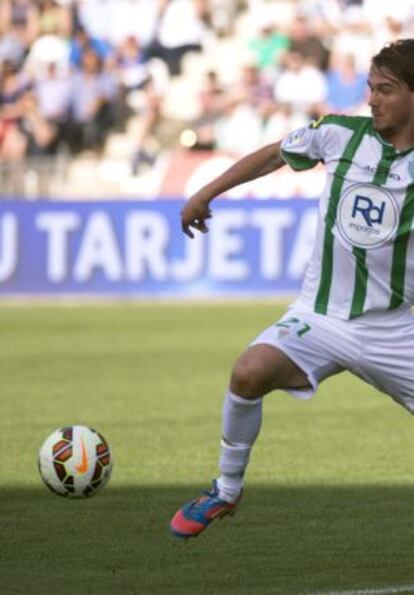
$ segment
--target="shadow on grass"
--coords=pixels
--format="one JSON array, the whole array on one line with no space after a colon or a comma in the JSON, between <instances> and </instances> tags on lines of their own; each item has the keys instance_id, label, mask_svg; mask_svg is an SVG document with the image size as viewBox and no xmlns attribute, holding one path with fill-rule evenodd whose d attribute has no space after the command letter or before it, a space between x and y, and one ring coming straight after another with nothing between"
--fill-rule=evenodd
<instances>
[{"instance_id":1,"label":"shadow on grass","mask_svg":"<svg viewBox=\"0 0 414 595\"><path fill-rule=\"evenodd\" d=\"M298 594L414 584L412 556L414 541L414 488L407 486L348 486L248 487L238 513L234 518L218 521L199 539L184 543L169 536L167 530L169 518L181 504L199 493L199 486L175 487L135 487L120 489L110 486L101 494L88 500L69 501L50 494L44 489L29 490L14 488L0 489L0 592L4 595L21 593L41 595L75 593L92 595L106 593L157 595L164 593L190 594Z\"/></svg>"}]
</instances>

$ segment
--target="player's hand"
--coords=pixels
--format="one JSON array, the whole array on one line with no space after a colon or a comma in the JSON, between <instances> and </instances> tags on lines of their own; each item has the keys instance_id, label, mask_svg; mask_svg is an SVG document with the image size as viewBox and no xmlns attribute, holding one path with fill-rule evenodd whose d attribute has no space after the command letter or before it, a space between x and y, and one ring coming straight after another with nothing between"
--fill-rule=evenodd
<instances>
[{"instance_id":1,"label":"player's hand","mask_svg":"<svg viewBox=\"0 0 414 595\"><path fill-rule=\"evenodd\" d=\"M191 238L194 238L194 234L191 228L193 228L203 233L208 233L208 228L206 224L206 220L212 217L208 202L201 200L195 196L189 200L188 200L181 212L181 218L182 230L184 234Z\"/></svg>"}]
</instances>

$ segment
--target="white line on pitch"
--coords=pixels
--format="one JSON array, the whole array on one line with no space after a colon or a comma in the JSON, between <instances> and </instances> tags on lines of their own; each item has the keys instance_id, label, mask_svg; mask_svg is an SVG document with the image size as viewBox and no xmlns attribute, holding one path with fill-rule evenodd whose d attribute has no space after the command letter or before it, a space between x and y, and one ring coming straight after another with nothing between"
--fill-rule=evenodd
<instances>
[{"instance_id":1,"label":"white line on pitch","mask_svg":"<svg viewBox=\"0 0 414 595\"><path fill-rule=\"evenodd\" d=\"M414 584L406 585L390 587L367 589L358 590L340 591L321 592L317 593L309 594L307 595L391 595L405 593L410 593L414 594Z\"/></svg>"}]
</instances>

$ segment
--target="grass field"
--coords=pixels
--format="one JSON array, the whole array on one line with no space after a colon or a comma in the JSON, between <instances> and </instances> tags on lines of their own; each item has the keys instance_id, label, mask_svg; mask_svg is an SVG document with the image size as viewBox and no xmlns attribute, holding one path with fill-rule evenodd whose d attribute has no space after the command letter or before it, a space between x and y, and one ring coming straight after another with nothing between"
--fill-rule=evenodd
<instances>
[{"instance_id":1,"label":"grass field","mask_svg":"<svg viewBox=\"0 0 414 595\"><path fill-rule=\"evenodd\" d=\"M346 373L325 382L314 399L303 404L282 393L266 397L263 429L251 460L243 503L234 519L219 521L198 540L181 544L167 534L168 519L184 501L196 495L216 476L222 399L232 361L246 343L281 314L283 308L269 304L163 305L122 304L75 307L19 306L0 309L0 427L0 591L2 595L97 594L207 594L244 595L338 593L414 593L413 535L414 519L414 427L412 418L388 398ZM114 475L102 494L86 501L69 501L51 494L40 482L36 461L38 446L53 429L71 423L84 423L99 429L112 445L115 461Z\"/></svg>"}]
</instances>

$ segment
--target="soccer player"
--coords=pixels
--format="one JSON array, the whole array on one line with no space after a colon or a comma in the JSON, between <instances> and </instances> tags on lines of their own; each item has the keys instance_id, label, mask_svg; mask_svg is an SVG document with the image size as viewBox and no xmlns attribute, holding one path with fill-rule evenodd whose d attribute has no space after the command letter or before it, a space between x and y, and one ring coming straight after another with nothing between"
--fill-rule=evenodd
<instances>
[{"instance_id":1,"label":"soccer player","mask_svg":"<svg viewBox=\"0 0 414 595\"><path fill-rule=\"evenodd\" d=\"M302 399L312 397L321 381L344 370L348 370L388 395L414 414L414 316L410 313L414 299L414 168L414 39L404 39L388 45L373 57L368 82L372 117L326 116L306 127L290 133L283 141L266 146L243 158L193 196L182 209L182 230L191 238L194 234L192 229L207 233L206 221L211 217L210 204L215 197L233 187L278 169L287 164L296 170L311 168L321 161L325 164L327 175L326 186L320 199L319 217L315 243L300 295L282 318L259 335L235 363L224 402L219 476L209 491L181 507L171 520L170 529L175 536L185 539L198 536L215 518L234 513L241 497L244 475L252 448L261 427L263 395L280 388Z\"/></svg>"}]
</instances>

